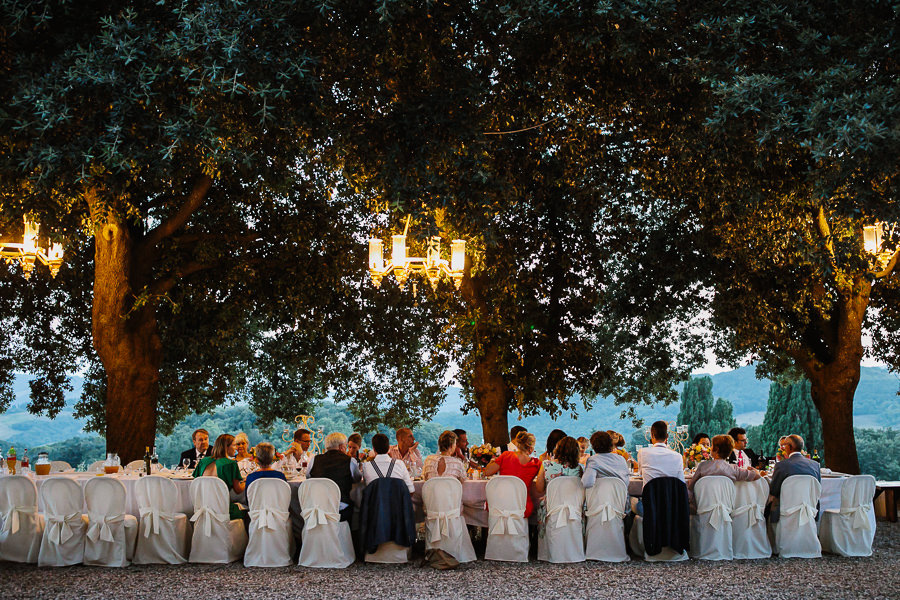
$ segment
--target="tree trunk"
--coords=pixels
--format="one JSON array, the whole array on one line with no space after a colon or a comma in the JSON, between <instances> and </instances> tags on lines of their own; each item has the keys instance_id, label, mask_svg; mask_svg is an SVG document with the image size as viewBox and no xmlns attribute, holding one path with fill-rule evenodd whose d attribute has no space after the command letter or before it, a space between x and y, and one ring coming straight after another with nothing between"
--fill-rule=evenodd
<instances>
[{"instance_id":1,"label":"tree trunk","mask_svg":"<svg viewBox=\"0 0 900 600\"><path fill-rule=\"evenodd\" d=\"M126 223L114 217L108 217L95 233L95 273L92 324L93 343L107 375L105 414L107 452L118 452L124 464L143 456L146 446L153 446L156 432L156 407L159 390L159 370L161 362L161 344L154 312L154 303L149 299L136 303L137 295L147 292L149 269L135 260L135 241Z\"/></svg>"},{"instance_id":2,"label":"tree trunk","mask_svg":"<svg viewBox=\"0 0 900 600\"><path fill-rule=\"evenodd\" d=\"M859 369L857 364L857 377L850 387L834 381L811 382L811 394L822 420L824 448L824 459L827 466L833 470L851 474L859 474L860 470L853 428L853 400L858 379Z\"/></svg>"},{"instance_id":3,"label":"tree trunk","mask_svg":"<svg viewBox=\"0 0 900 600\"><path fill-rule=\"evenodd\" d=\"M504 449L509 441L508 418L509 403L512 395L498 367L497 358L498 352L496 346L490 345L484 348L484 355L477 361L472 378L472 382L476 405L481 418L484 441Z\"/></svg>"}]
</instances>

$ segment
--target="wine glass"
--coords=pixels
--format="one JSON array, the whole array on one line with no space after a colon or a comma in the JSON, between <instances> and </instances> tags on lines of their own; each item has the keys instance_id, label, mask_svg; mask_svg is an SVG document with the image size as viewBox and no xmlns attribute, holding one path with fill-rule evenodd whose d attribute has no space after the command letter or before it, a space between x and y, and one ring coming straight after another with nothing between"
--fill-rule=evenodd
<instances>
[{"instance_id":1,"label":"wine glass","mask_svg":"<svg viewBox=\"0 0 900 600\"><path fill-rule=\"evenodd\" d=\"M184 471L188 471L190 463L191 462L189 458L186 458L182 459L182 464Z\"/></svg>"}]
</instances>

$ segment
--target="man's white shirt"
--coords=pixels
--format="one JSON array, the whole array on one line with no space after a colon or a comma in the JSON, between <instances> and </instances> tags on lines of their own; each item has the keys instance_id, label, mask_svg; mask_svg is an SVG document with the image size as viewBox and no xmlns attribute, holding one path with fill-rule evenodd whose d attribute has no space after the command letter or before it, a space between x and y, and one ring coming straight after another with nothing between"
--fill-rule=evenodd
<instances>
[{"instance_id":1,"label":"man's white shirt","mask_svg":"<svg viewBox=\"0 0 900 600\"><path fill-rule=\"evenodd\" d=\"M391 477L401 479L405 482L410 492L414 492L414 485L405 464L400 459L393 459L386 454L378 454L375 458L362 464L362 475L367 485L379 477L372 464L373 463L377 464L382 474L386 476L392 460L396 460L391 474Z\"/></svg>"},{"instance_id":2,"label":"man's white shirt","mask_svg":"<svg viewBox=\"0 0 900 600\"><path fill-rule=\"evenodd\" d=\"M663 477L675 477L684 482L684 465L682 456L663 443L656 443L641 450L638 457L639 471L642 477L644 486L654 478Z\"/></svg>"}]
</instances>

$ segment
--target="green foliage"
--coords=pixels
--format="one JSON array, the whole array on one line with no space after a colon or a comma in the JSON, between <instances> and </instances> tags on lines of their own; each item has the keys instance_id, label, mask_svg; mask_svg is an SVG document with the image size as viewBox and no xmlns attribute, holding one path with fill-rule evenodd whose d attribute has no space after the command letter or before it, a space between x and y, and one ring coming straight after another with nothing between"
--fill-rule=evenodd
<instances>
[{"instance_id":1,"label":"green foliage","mask_svg":"<svg viewBox=\"0 0 900 600\"><path fill-rule=\"evenodd\" d=\"M733 415L733 408L730 402L720 397L714 401L712 392L713 384L712 378L708 376L689 379L684 385L681 395L681 401L676 423L680 425L687 424L689 428L689 437L691 441L696 434L703 433L712 436L723 434L736 425Z\"/></svg>"},{"instance_id":2,"label":"green foliage","mask_svg":"<svg viewBox=\"0 0 900 600\"><path fill-rule=\"evenodd\" d=\"M751 447L759 453L768 456L773 456L778 448L778 442L781 437L792 434L797 434L804 438L807 451L811 453L813 449L817 449L828 464L828 456L823 456L822 452L823 444L821 420L813 403L810 392L811 386L809 381L805 380L785 387L774 383L770 386L770 390L765 419L759 430L754 433L756 437L754 441L757 445ZM835 448L833 452L840 452L840 448ZM748 442L750 437L748 430Z\"/></svg>"}]
</instances>

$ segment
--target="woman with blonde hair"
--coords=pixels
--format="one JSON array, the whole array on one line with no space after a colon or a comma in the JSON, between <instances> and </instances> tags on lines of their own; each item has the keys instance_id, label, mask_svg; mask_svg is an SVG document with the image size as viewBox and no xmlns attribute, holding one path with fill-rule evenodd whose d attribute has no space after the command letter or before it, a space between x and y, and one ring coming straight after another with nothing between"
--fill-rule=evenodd
<instances>
[{"instance_id":1,"label":"woman with blonde hair","mask_svg":"<svg viewBox=\"0 0 900 600\"><path fill-rule=\"evenodd\" d=\"M423 472L423 479L427 480L433 477L454 477L463 482L467 480L466 463L455 456L457 444L457 435L452 431L447 430L440 435L438 441L438 447L439 453L427 456L424 461Z\"/></svg>"},{"instance_id":2,"label":"woman with blonde hair","mask_svg":"<svg viewBox=\"0 0 900 600\"><path fill-rule=\"evenodd\" d=\"M238 464L241 474L245 479L248 474L256 470L258 466L254 455L249 452L249 439L246 433L240 431L234 438L234 447L236 453L234 459Z\"/></svg>"},{"instance_id":3,"label":"woman with blonde hair","mask_svg":"<svg viewBox=\"0 0 900 600\"><path fill-rule=\"evenodd\" d=\"M490 476L496 474L514 476L520 478L525 484L528 491L526 498L525 518L529 517L534 509L531 493L531 488L541 466L540 459L531 456L534 450L536 439L533 434L524 431L518 433L513 442L518 449L514 451L506 451L489 463L483 471L485 476Z\"/></svg>"}]
</instances>

